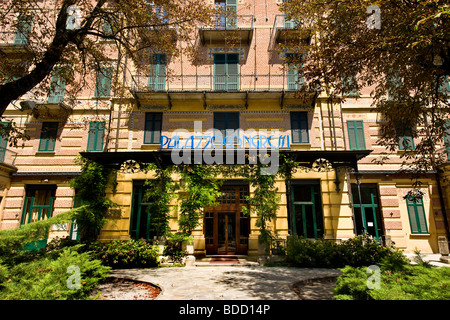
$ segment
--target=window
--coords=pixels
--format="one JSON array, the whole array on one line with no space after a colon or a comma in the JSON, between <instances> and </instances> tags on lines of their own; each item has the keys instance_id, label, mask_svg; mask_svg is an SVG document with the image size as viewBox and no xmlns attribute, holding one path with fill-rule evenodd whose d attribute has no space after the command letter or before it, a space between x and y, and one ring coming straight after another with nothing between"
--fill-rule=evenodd
<instances>
[{"instance_id":1,"label":"window","mask_svg":"<svg viewBox=\"0 0 450 320\"><path fill-rule=\"evenodd\" d=\"M427 224L426 219L423 203L422 197L416 198L408 197L406 200L409 218L411 229L411 234L428 234Z\"/></svg>"},{"instance_id":2,"label":"window","mask_svg":"<svg viewBox=\"0 0 450 320\"><path fill-rule=\"evenodd\" d=\"M347 78L342 78L341 80L344 86L345 85L352 86L357 85L357 80L356 76L352 76ZM342 94L345 96L358 96L358 91L357 89L353 89L351 90Z\"/></svg>"},{"instance_id":3,"label":"window","mask_svg":"<svg viewBox=\"0 0 450 320\"><path fill-rule=\"evenodd\" d=\"M65 94L65 90L66 84L65 79L64 79L59 75L55 72L51 78L50 91L48 98L48 103L51 104L58 104L62 102L64 98Z\"/></svg>"},{"instance_id":4,"label":"window","mask_svg":"<svg viewBox=\"0 0 450 320\"><path fill-rule=\"evenodd\" d=\"M293 181L292 189L291 193L293 222L292 228L294 234L308 238L318 239L322 237L324 232L322 208L321 203L321 199L320 186L318 181L312 181L306 180L304 181Z\"/></svg>"},{"instance_id":5,"label":"window","mask_svg":"<svg viewBox=\"0 0 450 320\"><path fill-rule=\"evenodd\" d=\"M166 54L154 54L151 56L150 67L150 72L148 82L148 86L151 90L156 91L164 91L166 84Z\"/></svg>"},{"instance_id":6,"label":"window","mask_svg":"<svg viewBox=\"0 0 450 320\"><path fill-rule=\"evenodd\" d=\"M110 97L113 69L112 67L103 67L97 74L95 92L95 97Z\"/></svg>"},{"instance_id":7,"label":"window","mask_svg":"<svg viewBox=\"0 0 450 320\"><path fill-rule=\"evenodd\" d=\"M4 162L5 158L7 145L9 136L8 137L8 133L3 131L3 130L7 130L7 123L3 122L0 122L0 125L3 127L1 132L5 134L5 135L0 134L0 163Z\"/></svg>"},{"instance_id":8,"label":"window","mask_svg":"<svg viewBox=\"0 0 450 320\"><path fill-rule=\"evenodd\" d=\"M380 209L378 202L378 190L376 184L360 184L359 190L357 184L351 184L353 212L354 214L354 222L356 229L356 234L360 235L367 232L378 241L381 241L383 232Z\"/></svg>"},{"instance_id":9,"label":"window","mask_svg":"<svg viewBox=\"0 0 450 320\"><path fill-rule=\"evenodd\" d=\"M215 3L216 9L225 12L217 15L216 20L216 27L220 29L235 29L238 27L237 20L237 0L216 0Z\"/></svg>"},{"instance_id":10,"label":"window","mask_svg":"<svg viewBox=\"0 0 450 320\"><path fill-rule=\"evenodd\" d=\"M448 75L445 75L445 76L441 85L440 88L441 93L448 96L449 94L450 96L450 84Z\"/></svg>"},{"instance_id":11,"label":"window","mask_svg":"<svg viewBox=\"0 0 450 320\"><path fill-rule=\"evenodd\" d=\"M17 29L14 41L14 45L25 46L28 44L30 34L32 29L33 17L31 16L25 16L21 15L20 17L19 15Z\"/></svg>"},{"instance_id":12,"label":"window","mask_svg":"<svg viewBox=\"0 0 450 320\"><path fill-rule=\"evenodd\" d=\"M103 122L90 122L89 132L88 136L88 140L87 151L102 151L103 149L103 145L105 130L105 123Z\"/></svg>"},{"instance_id":13,"label":"window","mask_svg":"<svg viewBox=\"0 0 450 320\"><path fill-rule=\"evenodd\" d=\"M286 53L285 55L287 67L286 69L287 81L288 91L298 91L300 85L301 87L304 83L304 77L299 76L297 64L301 63L299 55L295 53Z\"/></svg>"},{"instance_id":14,"label":"window","mask_svg":"<svg viewBox=\"0 0 450 320\"><path fill-rule=\"evenodd\" d=\"M348 134L349 138L349 144L350 150L365 150L366 148L365 143L364 130L363 121L347 121Z\"/></svg>"},{"instance_id":15,"label":"window","mask_svg":"<svg viewBox=\"0 0 450 320\"><path fill-rule=\"evenodd\" d=\"M23 225L38 221L46 220L52 216L54 200L55 200L56 185L29 185L26 187L25 198L21 220L21 225ZM44 239L29 243L24 248L24 250L42 249L46 246L48 234L43 235Z\"/></svg>"},{"instance_id":16,"label":"window","mask_svg":"<svg viewBox=\"0 0 450 320\"><path fill-rule=\"evenodd\" d=\"M289 30L294 29L298 26L297 25L293 20L289 20L284 17L284 28ZM283 3L288 1L290 0L283 0Z\"/></svg>"},{"instance_id":17,"label":"window","mask_svg":"<svg viewBox=\"0 0 450 320\"><path fill-rule=\"evenodd\" d=\"M444 137L444 141L447 154L447 159L450 160L450 122L449 120L445 126Z\"/></svg>"},{"instance_id":18,"label":"window","mask_svg":"<svg viewBox=\"0 0 450 320\"><path fill-rule=\"evenodd\" d=\"M163 233L166 226L165 222L166 218L162 212L161 214L155 205L153 199L146 198L146 191L149 189L140 181L136 181L133 187L133 191L132 208L130 222L130 235L132 239L137 239L153 240L154 238L159 236Z\"/></svg>"},{"instance_id":19,"label":"window","mask_svg":"<svg viewBox=\"0 0 450 320\"><path fill-rule=\"evenodd\" d=\"M404 125L405 124L399 124L396 128L396 133L399 139L399 144L398 142L399 150L407 151L410 151L415 149L414 141L412 133L412 128Z\"/></svg>"},{"instance_id":20,"label":"window","mask_svg":"<svg viewBox=\"0 0 450 320\"><path fill-rule=\"evenodd\" d=\"M157 113L149 112L145 114L145 123L144 140L144 144L159 144L161 139L162 117L162 113Z\"/></svg>"},{"instance_id":21,"label":"window","mask_svg":"<svg viewBox=\"0 0 450 320\"><path fill-rule=\"evenodd\" d=\"M234 131L239 129L239 112L215 112L214 115L214 129L220 130L221 131L223 136L230 134Z\"/></svg>"},{"instance_id":22,"label":"window","mask_svg":"<svg viewBox=\"0 0 450 320\"><path fill-rule=\"evenodd\" d=\"M214 90L219 91L231 92L232 91L238 91L239 87L239 55L236 53L223 53L219 54L214 54Z\"/></svg>"},{"instance_id":23,"label":"window","mask_svg":"<svg viewBox=\"0 0 450 320\"><path fill-rule=\"evenodd\" d=\"M30 185L26 187L26 192L23 210L22 214L21 225L43 220L45 220L52 216L53 204L55 197L56 185Z\"/></svg>"},{"instance_id":24,"label":"window","mask_svg":"<svg viewBox=\"0 0 450 320\"><path fill-rule=\"evenodd\" d=\"M387 77L386 82L387 86L389 87L388 92L388 100L390 101L394 100L393 97L398 90L399 90L402 85L403 82L401 77L396 73L397 74L392 75Z\"/></svg>"},{"instance_id":25,"label":"window","mask_svg":"<svg viewBox=\"0 0 450 320\"><path fill-rule=\"evenodd\" d=\"M292 142L295 143L309 143L308 123L308 119L307 112L291 112L291 120Z\"/></svg>"},{"instance_id":26,"label":"window","mask_svg":"<svg viewBox=\"0 0 450 320\"><path fill-rule=\"evenodd\" d=\"M42 129L41 133L39 146L38 151L54 151L55 147L55 143L57 135L58 127L58 122L44 122L42 125Z\"/></svg>"}]
</instances>

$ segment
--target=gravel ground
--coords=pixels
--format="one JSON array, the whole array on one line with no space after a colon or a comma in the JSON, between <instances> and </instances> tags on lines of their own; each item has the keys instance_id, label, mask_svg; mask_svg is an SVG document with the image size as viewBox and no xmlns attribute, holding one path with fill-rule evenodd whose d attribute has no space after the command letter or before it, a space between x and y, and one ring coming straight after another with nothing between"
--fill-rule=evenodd
<instances>
[{"instance_id":1,"label":"gravel ground","mask_svg":"<svg viewBox=\"0 0 450 320\"><path fill-rule=\"evenodd\" d=\"M146 282L124 279L109 277L107 281L101 284L92 292L91 296L96 296L99 292L100 294L98 298L102 300L153 300L160 294L161 290L156 286Z\"/></svg>"}]
</instances>

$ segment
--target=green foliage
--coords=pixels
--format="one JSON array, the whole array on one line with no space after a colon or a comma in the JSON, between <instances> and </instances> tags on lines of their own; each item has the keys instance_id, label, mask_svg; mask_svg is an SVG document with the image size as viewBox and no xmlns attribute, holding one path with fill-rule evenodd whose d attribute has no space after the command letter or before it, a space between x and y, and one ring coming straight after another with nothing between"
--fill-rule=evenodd
<instances>
[{"instance_id":1,"label":"green foliage","mask_svg":"<svg viewBox=\"0 0 450 320\"><path fill-rule=\"evenodd\" d=\"M5 263L13 265L14 264L25 260L34 259L37 253L38 252L30 252L21 250L28 244L47 238L47 233L51 226L56 224L72 222L73 218L82 208L77 208L57 215L46 220L38 221L20 226L18 229L2 230L0 232L0 258L2 258Z\"/></svg>"},{"instance_id":2,"label":"green foliage","mask_svg":"<svg viewBox=\"0 0 450 320\"><path fill-rule=\"evenodd\" d=\"M382 246L376 241L366 235L362 235L347 240L340 244L337 244L331 241L321 240L313 240L300 237L292 237L288 239L287 246L287 260L296 266L305 267L343 267L347 265L352 266L366 266L376 264L382 264L400 269L408 262L401 252Z\"/></svg>"},{"instance_id":3,"label":"green foliage","mask_svg":"<svg viewBox=\"0 0 450 320\"><path fill-rule=\"evenodd\" d=\"M115 268L127 268L158 267L158 251L157 247L152 245L141 238L140 240L136 240L122 241L118 240L107 243L95 242L89 245L89 250L92 250L94 258L101 260L105 265Z\"/></svg>"},{"instance_id":4,"label":"green foliage","mask_svg":"<svg viewBox=\"0 0 450 320\"><path fill-rule=\"evenodd\" d=\"M182 243L185 241L192 241L192 239L188 234L180 232L172 234L170 234L167 238L167 244L164 250L164 255L169 256L173 263L178 264L182 263L183 258L186 256L186 252L183 250Z\"/></svg>"},{"instance_id":5,"label":"green foliage","mask_svg":"<svg viewBox=\"0 0 450 320\"><path fill-rule=\"evenodd\" d=\"M105 197L105 191L108 185L111 174L113 170L105 167L93 161L78 156L74 161L81 166L81 175L71 180L70 185L75 190L77 195L81 200L83 205L74 217L79 227L80 236L80 240L92 240L97 236L101 228L108 220L111 216L110 209L118 207L115 203Z\"/></svg>"},{"instance_id":6,"label":"green foliage","mask_svg":"<svg viewBox=\"0 0 450 320\"><path fill-rule=\"evenodd\" d=\"M279 197L277 194L278 190L275 186L276 175L265 173L265 165L258 164L243 167L241 173L253 188L253 196L247 196L246 199L250 207L250 209L244 206L242 210L244 214L248 215L252 212L256 214L257 218L255 224L260 230L259 241L263 243L270 243L275 236L268 224L276 217L276 213L279 207Z\"/></svg>"},{"instance_id":7,"label":"green foliage","mask_svg":"<svg viewBox=\"0 0 450 320\"><path fill-rule=\"evenodd\" d=\"M222 182L220 180L216 179L219 172L216 167L203 165L182 165L177 167L181 177L181 185L183 188L183 193L179 195L181 199L180 210L180 214L178 222L181 231L189 235L190 235L195 228L199 226L199 222L203 215L204 209L216 205L216 200L221 193L220 193L219 189Z\"/></svg>"},{"instance_id":8,"label":"green foliage","mask_svg":"<svg viewBox=\"0 0 450 320\"><path fill-rule=\"evenodd\" d=\"M144 185L148 188L144 196L145 201L151 202L149 209L151 213L152 221L150 228L152 233L157 235L158 237L167 235L170 230L169 225L169 221L170 203L175 196L175 192L179 186L175 183L171 177L171 175L174 170L171 165L164 169L158 167L154 164L149 164L147 170L155 170L155 179L147 180Z\"/></svg>"},{"instance_id":9,"label":"green foliage","mask_svg":"<svg viewBox=\"0 0 450 320\"><path fill-rule=\"evenodd\" d=\"M99 260L93 260L88 252L78 253L78 247L65 248L58 254L56 258L49 256L29 262L17 264L8 268L4 265L0 265L0 300L45 300L88 299L91 292L96 285L107 277L109 272L110 268L103 266ZM80 289L69 289L67 284L69 278L73 273L68 272L69 266L77 266L80 270Z\"/></svg>"},{"instance_id":10,"label":"green foliage","mask_svg":"<svg viewBox=\"0 0 450 320\"><path fill-rule=\"evenodd\" d=\"M450 268L445 267L439 268L433 267L413 266L409 265L404 267L402 271L392 271L383 266L381 267L380 288L371 290L367 286L367 279L369 275L366 267L355 268L348 266L342 269L342 275L337 279L334 299L337 300L450 300Z\"/></svg>"}]
</instances>

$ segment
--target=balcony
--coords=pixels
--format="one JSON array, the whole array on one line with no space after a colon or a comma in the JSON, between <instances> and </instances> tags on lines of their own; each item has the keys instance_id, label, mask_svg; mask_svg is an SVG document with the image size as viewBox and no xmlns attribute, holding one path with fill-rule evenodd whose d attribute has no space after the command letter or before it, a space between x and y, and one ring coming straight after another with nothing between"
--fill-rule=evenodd
<instances>
[{"instance_id":1,"label":"balcony","mask_svg":"<svg viewBox=\"0 0 450 320\"><path fill-rule=\"evenodd\" d=\"M279 99L281 108L287 105L313 105L318 93L309 89L307 85L303 83L303 79L297 76L282 74L277 74L273 75L269 74L262 75L246 74L218 76L210 75L172 75L168 77L159 76L157 80L149 83L147 75L137 75L133 76L133 84L130 91L139 102L145 103L149 101L166 101L170 109L172 100L184 100L188 99L195 100L203 100L205 108L210 104L224 104L223 100L241 100L243 105L247 106L249 100L268 99Z\"/></svg>"},{"instance_id":2,"label":"balcony","mask_svg":"<svg viewBox=\"0 0 450 320\"><path fill-rule=\"evenodd\" d=\"M17 169L15 166L15 161L18 153L9 149L2 147L0 147L0 172L5 173L4 172L8 173L17 171Z\"/></svg>"},{"instance_id":3,"label":"balcony","mask_svg":"<svg viewBox=\"0 0 450 320\"><path fill-rule=\"evenodd\" d=\"M201 38L202 45L214 44L233 43L238 45L243 43L250 44L253 34L254 15L216 15L211 18L211 21L207 24L199 26L200 40Z\"/></svg>"},{"instance_id":4,"label":"balcony","mask_svg":"<svg viewBox=\"0 0 450 320\"><path fill-rule=\"evenodd\" d=\"M309 29L303 28L293 21L287 20L285 15L276 15L275 17L273 29L271 37L271 41L275 41L276 43L301 40L308 44L310 43L311 33Z\"/></svg>"}]
</instances>

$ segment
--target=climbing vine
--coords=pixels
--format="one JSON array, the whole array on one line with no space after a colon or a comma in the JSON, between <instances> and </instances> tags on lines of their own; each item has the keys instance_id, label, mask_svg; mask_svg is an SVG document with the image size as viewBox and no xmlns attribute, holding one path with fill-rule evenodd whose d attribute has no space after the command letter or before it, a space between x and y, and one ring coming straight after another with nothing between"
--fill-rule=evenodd
<instances>
[{"instance_id":1,"label":"climbing vine","mask_svg":"<svg viewBox=\"0 0 450 320\"><path fill-rule=\"evenodd\" d=\"M75 159L75 163L81 166L81 175L76 177L70 181L71 188L75 189L77 199L83 204L74 216L79 228L80 236L80 240L91 240L96 238L101 228L105 225L109 218L114 217L114 208L118 208L118 205L113 202L106 197L106 189L110 182L113 169L109 169L98 163L79 156Z\"/></svg>"},{"instance_id":2,"label":"climbing vine","mask_svg":"<svg viewBox=\"0 0 450 320\"><path fill-rule=\"evenodd\" d=\"M170 166L163 168L156 166L156 164L148 164L146 171L153 170L154 172L154 179L147 179L144 184L147 188L144 197L144 201L152 203L151 204L148 209L152 215L152 222L149 227L151 233L155 234L158 237L162 237L167 236L170 230L169 224L170 218L170 211L171 209L170 204L176 195L176 191L179 187L172 178L172 174L174 171L174 167Z\"/></svg>"}]
</instances>

